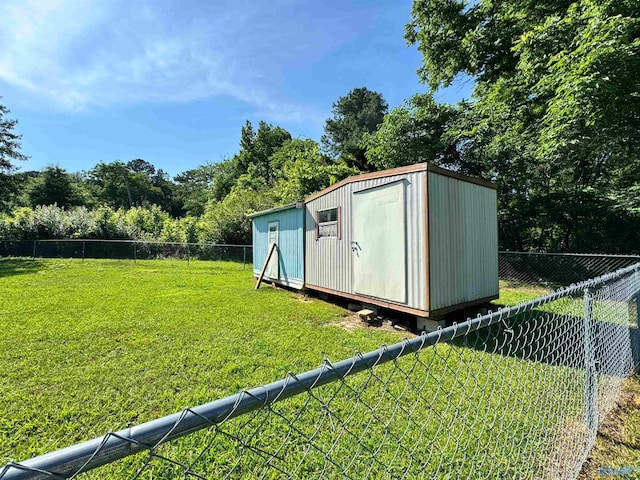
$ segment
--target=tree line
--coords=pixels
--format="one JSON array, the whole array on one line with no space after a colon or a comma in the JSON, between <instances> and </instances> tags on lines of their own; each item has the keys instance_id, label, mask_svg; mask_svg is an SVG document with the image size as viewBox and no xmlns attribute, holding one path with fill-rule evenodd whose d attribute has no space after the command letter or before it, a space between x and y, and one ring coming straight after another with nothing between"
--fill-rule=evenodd
<instances>
[{"instance_id":1,"label":"tree line","mask_svg":"<svg viewBox=\"0 0 640 480\"><path fill-rule=\"evenodd\" d=\"M238 152L228 159L181 173L172 178L144 159L100 163L87 172L69 173L53 165L39 172L16 172L11 169L21 160L20 141L6 107L0 107L0 201L6 233L15 222L16 210L54 204L67 213L82 206L88 213L107 208L124 218L129 210L159 208L171 223L193 225L190 234L201 240L234 243L250 242L250 226L245 213L299 200L350 175L427 161L468 174L496 181L498 187L499 237L501 249L620 253L640 253L640 5L636 0L508 1L415 0L405 32L405 40L423 55L418 77L429 89L390 111L381 93L357 87L334 103L320 142L294 137L282 127L264 122L244 124ZM472 98L453 105L437 102L433 94L450 84L463 74L475 82Z\"/></svg>"}]
</instances>

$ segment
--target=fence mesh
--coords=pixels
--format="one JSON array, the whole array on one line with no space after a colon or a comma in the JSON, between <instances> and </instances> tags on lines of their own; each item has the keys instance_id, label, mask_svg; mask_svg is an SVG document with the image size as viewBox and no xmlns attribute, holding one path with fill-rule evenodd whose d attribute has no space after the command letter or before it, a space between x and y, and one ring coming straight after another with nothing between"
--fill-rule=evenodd
<instances>
[{"instance_id":1,"label":"fence mesh","mask_svg":"<svg viewBox=\"0 0 640 480\"><path fill-rule=\"evenodd\" d=\"M0 479L85 477L90 478L265 478L576 478L594 442L598 425L614 406L622 385L638 363L638 319L640 284L640 264L532 300L454 325L336 363L325 360L319 368L299 375L289 374L284 379L166 417L21 463L10 462L0 472Z\"/></svg>"},{"instance_id":2,"label":"fence mesh","mask_svg":"<svg viewBox=\"0 0 640 480\"><path fill-rule=\"evenodd\" d=\"M66 258L127 259L138 260L170 258L188 260L193 259L219 261L231 261L246 264L252 264L252 245L234 245L203 243L189 243L119 240L77 239L65 239L63 240L8 240L0 241L0 257Z\"/></svg>"},{"instance_id":3,"label":"fence mesh","mask_svg":"<svg viewBox=\"0 0 640 480\"><path fill-rule=\"evenodd\" d=\"M78 239L52 240L0 240L0 257L76 258L119 259L141 260L170 258L187 260L191 259L242 262L244 266L252 263L252 245L229 245L205 243L190 243L120 240ZM640 256L593 254L568 254L525 252L504 252L499 252L499 277L505 288L539 287L550 289L566 286L600 276L640 262Z\"/></svg>"},{"instance_id":4,"label":"fence mesh","mask_svg":"<svg viewBox=\"0 0 640 480\"><path fill-rule=\"evenodd\" d=\"M572 254L525 252L508 252L500 251L499 256L499 277L506 287L520 287L535 286L551 288L566 286L600 276L634 264L640 262L640 256L593 254Z\"/></svg>"}]
</instances>

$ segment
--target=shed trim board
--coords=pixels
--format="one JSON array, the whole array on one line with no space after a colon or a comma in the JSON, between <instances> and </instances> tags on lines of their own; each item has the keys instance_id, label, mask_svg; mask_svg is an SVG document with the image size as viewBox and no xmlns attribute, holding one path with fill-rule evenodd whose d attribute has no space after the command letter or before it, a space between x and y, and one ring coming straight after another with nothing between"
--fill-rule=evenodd
<instances>
[{"instance_id":1,"label":"shed trim board","mask_svg":"<svg viewBox=\"0 0 640 480\"><path fill-rule=\"evenodd\" d=\"M429 175L428 172L424 177L424 186L423 201L425 206L424 211L424 220L423 218L425 232L424 233L424 251L425 273L425 306L427 311L431 309L430 276L430 265L429 256L430 252L429 241L429 220L430 216L429 203Z\"/></svg>"},{"instance_id":2,"label":"shed trim board","mask_svg":"<svg viewBox=\"0 0 640 480\"><path fill-rule=\"evenodd\" d=\"M463 309L469 307L480 305L487 303L491 301L499 298L498 294L478 299L438 309L427 312L431 315L443 315L454 311Z\"/></svg>"},{"instance_id":3,"label":"shed trim board","mask_svg":"<svg viewBox=\"0 0 640 480\"><path fill-rule=\"evenodd\" d=\"M400 179L390 181L385 183L381 185L376 185L362 188L357 190L353 190L352 193L353 195L367 192L370 190L377 189L382 187L386 187L394 184L402 182L405 183L407 182L406 178L398 178Z\"/></svg>"},{"instance_id":4,"label":"shed trim board","mask_svg":"<svg viewBox=\"0 0 640 480\"><path fill-rule=\"evenodd\" d=\"M399 311L403 313L419 316L441 315L465 308L484 304L499 298L498 294L452 306L431 311L412 308L375 298L361 295L342 292L327 288L309 284L305 284L305 288L311 290L320 292L357 301L382 307L391 310Z\"/></svg>"},{"instance_id":5,"label":"shed trim board","mask_svg":"<svg viewBox=\"0 0 640 480\"><path fill-rule=\"evenodd\" d=\"M300 290L305 287L304 279L301 279L290 277L275 279L264 276L263 283L270 283L282 285L288 287L294 288ZM255 280L259 277L260 270L254 269L253 271Z\"/></svg>"},{"instance_id":6,"label":"shed trim board","mask_svg":"<svg viewBox=\"0 0 640 480\"><path fill-rule=\"evenodd\" d=\"M498 189L494 182L480 178L470 176L442 168L429 163L420 163L417 164L391 169L348 177L327 188L316 193L306 198L306 202L314 200L338 188L350 183L384 177L400 175L408 173L423 171L431 172L450 177L463 181L483 186L489 188Z\"/></svg>"},{"instance_id":7,"label":"shed trim board","mask_svg":"<svg viewBox=\"0 0 640 480\"><path fill-rule=\"evenodd\" d=\"M309 202L350 183L367 180L392 176L400 175L413 172L424 171L427 169L426 164L422 163L423 164L418 164L375 172L374 172L348 177L327 188L316 193L306 198L306 202Z\"/></svg>"},{"instance_id":8,"label":"shed trim board","mask_svg":"<svg viewBox=\"0 0 640 480\"><path fill-rule=\"evenodd\" d=\"M314 240L317 241L319 240L319 224L318 217L319 211L315 211L314 214ZM305 255L306 253L306 243L305 245Z\"/></svg>"},{"instance_id":9,"label":"shed trim board","mask_svg":"<svg viewBox=\"0 0 640 480\"><path fill-rule=\"evenodd\" d=\"M432 173L434 173L453 178L466 182L475 184L496 190L497 186L494 182L477 177L470 176L436 166L432 164L427 164L428 166L427 170Z\"/></svg>"},{"instance_id":10,"label":"shed trim board","mask_svg":"<svg viewBox=\"0 0 640 480\"><path fill-rule=\"evenodd\" d=\"M375 305L392 310L396 310L401 312L419 316L426 316L429 312L382 300L377 298L343 292L324 287L322 287L306 283L305 288L333 295L337 297L341 297Z\"/></svg>"},{"instance_id":11,"label":"shed trim board","mask_svg":"<svg viewBox=\"0 0 640 480\"><path fill-rule=\"evenodd\" d=\"M285 205L276 207L269 209L247 214L247 218L253 218L264 215L268 214L282 211L294 208L305 208L303 203L297 204L299 203L292 203Z\"/></svg>"}]
</instances>

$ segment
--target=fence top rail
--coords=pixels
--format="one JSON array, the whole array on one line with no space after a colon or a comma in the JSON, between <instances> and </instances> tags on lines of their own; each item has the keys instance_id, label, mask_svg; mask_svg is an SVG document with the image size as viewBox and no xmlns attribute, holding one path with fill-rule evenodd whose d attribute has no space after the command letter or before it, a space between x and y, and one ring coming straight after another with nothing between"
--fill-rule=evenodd
<instances>
[{"instance_id":1,"label":"fence top rail","mask_svg":"<svg viewBox=\"0 0 640 480\"><path fill-rule=\"evenodd\" d=\"M147 244L170 245L206 246L223 247L252 247L252 245L246 244L221 244L201 242L172 242L140 240L112 239L87 239L76 238L72 239L43 239L21 240L14 240L10 239L0 240L0 242L23 242L54 243L67 242L106 243Z\"/></svg>"},{"instance_id":2,"label":"fence top rail","mask_svg":"<svg viewBox=\"0 0 640 480\"><path fill-rule=\"evenodd\" d=\"M534 256L536 255L549 256L572 257L586 257L607 258L636 259L640 261L640 255L607 254L579 253L558 253L536 252L507 251L499 251L499 254L504 255L530 255Z\"/></svg>"},{"instance_id":3,"label":"fence top rail","mask_svg":"<svg viewBox=\"0 0 640 480\"><path fill-rule=\"evenodd\" d=\"M510 316L522 313L563 297L574 296L578 293L584 294L585 290L640 271L640 262L630 266L602 276L566 287L524 303L504 308L438 330L363 354L358 352L351 358L335 363L325 359L320 367L298 375L291 373L284 379L195 407L116 432L110 432L103 436L18 463L10 462L0 472L2 480L33 478L44 472L54 472L64 478L82 471L87 471L127 456L147 450L151 450L164 443L204 428L223 423L233 418L318 387L434 345L469 333L502 321Z\"/></svg>"},{"instance_id":4,"label":"fence top rail","mask_svg":"<svg viewBox=\"0 0 640 480\"><path fill-rule=\"evenodd\" d=\"M39 242L43 243L52 242L80 242L103 243L127 243L150 244L179 245L234 247L252 247L252 244L222 244L203 242L175 242L151 240L117 239L70 238L65 239L0 239L0 242ZM640 255L623 254L573 253L559 253L522 251L514 251L500 250L498 253L502 255L527 255L534 256L538 255L547 256L572 257L586 257L609 258L636 259L640 262Z\"/></svg>"}]
</instances>

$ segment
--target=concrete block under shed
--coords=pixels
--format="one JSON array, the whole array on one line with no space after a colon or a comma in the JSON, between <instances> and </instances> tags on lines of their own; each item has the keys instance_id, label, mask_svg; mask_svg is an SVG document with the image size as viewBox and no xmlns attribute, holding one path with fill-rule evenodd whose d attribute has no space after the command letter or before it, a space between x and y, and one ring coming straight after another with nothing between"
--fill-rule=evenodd
<instances>
[{"instance_id":1,"label":"concrete block under shed","mask_svg":"<svg viewBox=\"0 0 640 480\"><path fill-rule=\"evenodd\" d=\"M361 308L370 310L375 314L373 315L378 315L379 311L379 307L375 305L367 303L362 303L362 307Z\"/></svg>"},{"instance_id":2,"label":"concrete block under shed","mask_svg":"<svg viewBox=\"0 0 640 480\"><path fill-rule=\"evenodd\" d=\"M357 312L357 313L360 318L364 321L369 322L375 318L375 312L369 309L363 309Z\"/></svg>"},{"instance_id":3,"label":"concrete block under shed","mask_svg":"<svg viewBox=\"0 0 640 480\"><path fill-rule=\"evenodd\" d=\"M416 317L417 321L417 329L420 331L432 332L437 330L439 328L445 328L446 324L445 320L439 319L434 319L426 317Z\"/></svg>"}]
</instances>

